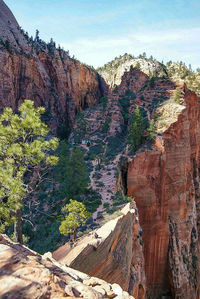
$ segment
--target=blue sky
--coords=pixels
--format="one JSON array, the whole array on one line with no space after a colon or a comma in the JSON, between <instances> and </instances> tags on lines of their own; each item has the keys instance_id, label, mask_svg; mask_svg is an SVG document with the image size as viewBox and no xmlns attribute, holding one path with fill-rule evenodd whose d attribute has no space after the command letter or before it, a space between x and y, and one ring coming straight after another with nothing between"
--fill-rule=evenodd
<instances>
[{"instance_id":1,"label":"blue sky","mask_svg":"<svg viewBox=\"0 0 200 299\"><path fill-rule=\"evenodd\" d=\"M146 52L148 56L152 55L159 60L163 61L174 60L172 61L182 60L187 64L191 64L194 69L200 66L200 0L109 0L4 0L14 14L20 24L29 34L34 36L37 28L40 32L40 37L46 41L49 41L51 37L73 55L81 61L96 67L100 66L121 54L128 53L136 55Z\"/></svg>"}]
</instances>

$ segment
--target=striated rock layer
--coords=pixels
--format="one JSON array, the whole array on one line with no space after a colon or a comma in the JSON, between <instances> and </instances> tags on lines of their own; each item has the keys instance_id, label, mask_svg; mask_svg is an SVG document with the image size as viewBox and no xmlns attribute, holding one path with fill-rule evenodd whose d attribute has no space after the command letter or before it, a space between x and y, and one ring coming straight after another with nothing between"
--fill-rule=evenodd
<instances>
[{"instance_id":1,"label":"striated rock layer","mask_svg":"<svg viewBox=\"0 0 200 299\"><path fill-rule=\"evenodd\" d=\"M2 0L0 0L0 111L7 106L12 107L15 111L23 99L30 99L34 101L36 105L43 105L46 109L45 119L51 126L52 131L56 131L59 126L63 131L73 124L76 112L98 103L100 97L107 92L108 87L102 78L94 71L69 56L68 53L60 49L56 49L54 44L47 45L42 41L39 38L33 42L20 28L16 20L11 12Z\"/></svg>"},{"instance_id":2,"label":"striated rock layer","mask_svg":"<svg viewBox=\"0 0 200 299\"><path fill-rule=\"evenodd\" d=\"M53 259L50 254L42 256L22 245L11 242L6 236L0 235L0 298L15 299L22 299L47 298L51 299L68 298L74 298L97 299L109 298L134 299L134 297L128 295L128 293L123 291L119 285L113 283L113 285L95 277L91 277L85 274L60 264Z\"/></svg>"},{"instance_id":3,"label":"striated rock layer","mask_svg":"<svg viewBox=\"0 0 200 299\"><path fill-rule=\"evenodd\" d=\"M137 214L137 210L134 203L132 204L127 204L121 211L119 216L103 225L101 228L93 232L79 241L71 251L67 244L53 253L53 257L58 261L78 270L103 279L111 283L118 283L123 289L127 291L136 298L142 299L145 298L145 285L144 260L142 251L141 232L138 221Z\"/></svg>"},{"instance_id":4,"label":"striated rock layer","mask_svg":"<svg viewBox=\"0 0 200 299\"><path fill-rule=\"evenodd\" d=\"M0 51L0 104L1 108L9 106L16 110L19 104L25 99L30 99L34 101L36 105L43 105L46 109L46 120L50 123L52 128L57 128L60 123L66 124L67 119L71 126L74 121L76 112L93 105L98 102L101 95L100 84L99 78L97 74L77 61L73 60L64 52L60 52L56 50L53 57L49 56L49 53L41 52L36 56L29 57L15 53L10 54L5 50Z\"/></svg>"},{"instance_id":5,"label":"striated rock layer","mask_svg":"<svg viewBox=\"0 0 200 299\"><path fill-rule=\"evenodd\" d=\"M143 232L145 267L145 271L147 282L147 298L161 298L161 295L168 295L169 297L186 299L193 298L199 298L199 223L199 173L200 115L199 111L200 99L195 94L184 87L185 95L185 107L179 115L177 121L171 124L168 129L164 131L162 135L158 136L152 150L147 150L135 156L128 166L128 194L134 198L139 212L140 222Z\"/></svg>"}]
</instances>

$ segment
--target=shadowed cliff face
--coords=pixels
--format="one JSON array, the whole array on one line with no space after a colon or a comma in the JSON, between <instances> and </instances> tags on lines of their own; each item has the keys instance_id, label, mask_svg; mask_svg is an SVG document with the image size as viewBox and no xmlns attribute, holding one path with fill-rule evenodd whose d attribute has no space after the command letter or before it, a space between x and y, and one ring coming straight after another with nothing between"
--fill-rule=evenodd
<instances>
[{"instance_id":1,"label":"shadowed cliff face","mask_svg":"<svg viewBox=\"0 0 200 299\"><path fill-rule=\"evenodd\" d=\"M147 287L149 298L159 298L160 294L163 294L163 290L170 290L174 298L199 298L199 184L199 149L200 137L199 128L200 124L199 107L199 98L185 87L185 104L186 108L180 113L176 122L172 123L162 136L158 137L152 150L149 150L137 155L129 164L128 173L128 194L134 197L139 211L140 223L143 230L145 269L147 281Z\"/></svg>"},{"instance_id":2,"label":"shadowed cliff face","mask_svg":"<svg viewBox=\"0 0 200 299\"><path fill-rule=\"evenodd\" d=\"M46 119L53 130L57 129L59 124L68 122L71 126L74 121L76 112L93 105L97 103L102 93L100 85L100 81L98 76L95 72L84 66L79 62L73 60L64 52L55 51L52 58L48 53L41 52L37 55L29 57L15 53L9 54L6 50L0 51L0 90L1 108L9 106L16 110L17 108L24 99L30 99L34 101L36 106L43 105L46 109Z\"/></svg>"},{"instance_id":3,"label":"shadowed cliff face","mask_svg":"<svg viewBox=\"0 0 200 299\"><path fill-rule=\"evenodd\" d=\"M107 92L108 88L103 79L95 72L78 61L69 57L66 51L56 49L54 45L49 52L47 45L41 40L34 42L29 39L19 27L17 22L11 12L2 0L0 0L0 95L0 106L1 112L4 107L8 106L12 107L15 111L20 104L24 99L29 99L34 101L36 106L41 105L46 107L45 119L51 127L52 132L56 133L58 128L65 130L67 126L71 127L74 122L76 112L98 103L100 97Z\"/></svg>"}]
</instances>

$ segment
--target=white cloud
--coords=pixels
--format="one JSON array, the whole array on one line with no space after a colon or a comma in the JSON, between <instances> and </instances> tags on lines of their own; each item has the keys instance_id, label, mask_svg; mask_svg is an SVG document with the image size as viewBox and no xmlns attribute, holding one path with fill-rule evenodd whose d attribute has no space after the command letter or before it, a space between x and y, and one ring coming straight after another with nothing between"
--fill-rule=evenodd
<instances>
[{"instance_id":1,"label":"white cloud","mask_svg":"<svg viewBox=\"0 0 200 299\"><path fill-rule=\"evenodd\" d=\"M199 55L200 49L200 27L187 29L180 29L161 31L157 30L153 31L152 30L146 31L138 31L135 33L129 33L125 36L120 36L110 37L106 36L102 37L97 37L94 39L81 39L68 43L62 43L61 45L66 49L70 50L70 53L75 55L77 58L86 63L96 67L104 64L120 54L129 53L136 55L140 54L145 51L148 55L152 55L157 59L166 61L169 60L182 60L188 64L191 63L194 68L199 67L200 63Z\"/></svg>"}]
</instances>

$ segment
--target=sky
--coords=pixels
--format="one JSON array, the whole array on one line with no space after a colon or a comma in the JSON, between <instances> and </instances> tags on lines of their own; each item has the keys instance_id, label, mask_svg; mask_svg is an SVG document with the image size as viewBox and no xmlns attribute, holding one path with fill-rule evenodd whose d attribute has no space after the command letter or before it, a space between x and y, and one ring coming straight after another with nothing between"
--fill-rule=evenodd
<instances>
[{"instance_id":1,"label":"sky","mask_svg":"<svg viewBox=\"0 0 200 299\"><path fill-rule=\"evenodd\" d=\"M152 56L161 61L184 61L187 65L191 64L193 69L200 67L200 0L93 0L4 0L14 14L21 27L31 35L35 36L36 29L40 31L40 36L43 40L48 41L52 38L66 50L67 50L79 60L95 67L101 66L110 61L116 57L125 53L129 53L136 56L146 51L147 57Z\"/></svg>"}]
</instances>

